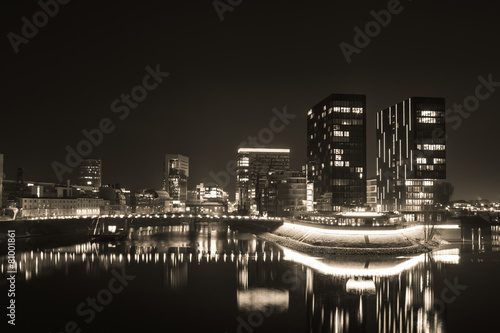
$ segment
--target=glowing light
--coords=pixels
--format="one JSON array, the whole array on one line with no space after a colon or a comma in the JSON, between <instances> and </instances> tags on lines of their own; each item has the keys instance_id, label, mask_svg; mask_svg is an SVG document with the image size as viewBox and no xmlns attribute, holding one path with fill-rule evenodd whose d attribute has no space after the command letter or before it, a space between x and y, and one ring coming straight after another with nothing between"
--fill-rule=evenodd
<instances>
[{"instance_id":1,"label":"glowing light","mask_svg":"<svg viewBox=\"0 0 500 333\"><path fill-rule=\"evenodd\" d=\"M334 234L345 235L349 234L354 235L388 235L399 234L419 230L425 227L422 225L416 226L403 229L385 230L353 230L331 229L326 229L294 224L286 222L283 225L293 228L296 228L311 232L312 231L329 234Z\"/></svg>"},{"instance_id":2,"label":"glowing light","mask_svg":"<svg viewBox=\"0 0 500 333\"><path fill-rule=\"evenodd\" d=\"M372 212L346 212L340 214L341 216L350 217L354 216L355 218L356 216L363 217L379 217L383 215L384 214Z\"/></svg>"},{"instance_id":3,"label":"glowing light","mask_svg":"<svg viewBox=\"0 0 500 333\"><path fill-rule=\"evenodd\" d=\"M307 256L286 248L283 248L284 255L284 259L300 263L327 275L344 276L390 276L397 275L405 270L415 266L419 263L425 261L425 254L413 257L401 263L392 266L372 268L367 267L361 268L348 267L343 263L339 263L339 267L332 264L326 264L317 258Z\"/></svg>"},{"instance_id":4,"label":"glowing light","mask_svg":"<svg viewBox=\"0 0 500 333\"><path fill-rule=\"evenodd\" d=\"M257 288L241 291L237 291L237 299L238 309L245 311L263 311L270 307L274 309L277 312L284 312L288 310L289 304L289 292L287 289L286 291L274 289Z\"/></svg>"},{"instance_id":5,"label":"glowing light","mask_svg":"<svg viewBox=\"0 0 500 333\"><path fill-rule=\"evenodd\" d=\"M376 289L374 281L370 279L371 280L363 280L349 279L346 284L346 291L348 292L363 293L361 294L370 293L376 294Z\"/></svg>"},{"instance_id":6,"label":"glowing light","mask_svg":"<svg viewBox=\"0 0 500 333\"><path fill-rule=\"evenodd\" d=\"M265 148L239 148L238 151L238 153L243 153L247 152L249 153L253 152L262 153L290 153L290 149L285 149Z\"/></svg>"}]
</instances>

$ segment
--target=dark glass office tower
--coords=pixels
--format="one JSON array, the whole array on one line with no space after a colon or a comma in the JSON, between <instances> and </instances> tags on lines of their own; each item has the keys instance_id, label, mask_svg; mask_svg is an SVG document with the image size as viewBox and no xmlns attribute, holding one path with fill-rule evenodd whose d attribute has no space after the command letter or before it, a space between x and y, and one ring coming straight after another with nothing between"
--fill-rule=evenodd
<instances>
[{"instance_id":1,"label":"dark glass office tower","mask_svg":"<svg viewBox=\"0 0 500 333\"><path fill-rule=\"evenodd\" d=\"M446 178L445 98L413 97L382 110L377 113L377 147L378 151L377 166L378 210L385 211L419 212L431 208L434 203L434 184L436 180Z\"/></svg>"},{"instance_id":2,"label":"dark glass office tower","mask_svg":"<svg viewBox=\"0 0 500 333\"><path fill-rule=\"evenodd\" d=\"M260 148L239 148L238 151L236 175L237 173L236 192L236 203L240 212L253 214L262 213L263 209L262 204L262 195L268 185L267 184L270 175L288 170L290 167L290 149Z\"/></svg>"},{"instance_id":3,"label":"dark glass office tower","mask_svg":"<svg viewBox=\"0 0 500 333\"><path fill-rule=\"evenodd\" d=\"M366 95L338 94L332 94L309 110L307 116L307 131L309 174L309 178L314 184L314 200L317 204L317 211L339 211L360 206L366 203Z\"/></svg>"}]
</instances>

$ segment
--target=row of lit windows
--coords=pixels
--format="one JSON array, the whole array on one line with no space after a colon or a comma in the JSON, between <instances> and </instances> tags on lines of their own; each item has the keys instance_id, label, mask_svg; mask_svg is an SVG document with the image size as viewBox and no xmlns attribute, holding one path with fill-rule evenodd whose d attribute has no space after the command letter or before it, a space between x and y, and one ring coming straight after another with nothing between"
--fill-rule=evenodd
<instances>
[{"instance_id":1,"label":"row of lit windows","mask_svg":"<svg viewBox=\"0 0 500 333\"><path fill-rule=\"evenodd\" d=\"M423 150L437 150L441 151L445 150L446 146L442 144L426 144L420 145L421 144L417 145L417 149L422 150L423 147Z\"/></svg>"},{"instance_id":2,"label":"row of lit windows","mask_svg":"<svg viewBox=\"0 0 500 333\"><path fill-rule=\"evenodd\" d=\"M417 171L418 170L440 171L444 170L444 166L438 165L418 165L417 167Z\"/></svg>"},{"instance_id":3,"label":"row of lit windows","mask_svg":"<svg viewBox=\"0 0 500 333\"><path fill-rule=\"evenodd\" d=\"M349 137L349 131L337 131L337 130L333 132L334 136L339 137Z\"/></svg>"},{"instance_id":4,"label":"row of lit windows","mask_svg":"<svg viewBox=\"0 0 500 333\"><path fill-rule=\"evenodd\" d=\"M445 158L434 158L433 160L433 164L445 164ZM427 164L427 158L417 158L417 164Z\"/></svg>"},{"instance_id":5,"label":"row of lit windows","mask_svg":"<svg viewBox=\"0 0 500 333\"><path fill-rule=\"evenodd\" d=\"M432 124L443 123L444 121L444 119L442 118L424 117L417 117L418 124L419 123L428 124Z\"/></svg>"},{"instance_id":6,"label":"row of lit windows","mask_svg":"<svg viewBox=\"0 0 500 333\"><path fill-rule=\"evenodd\" d=\"M431 205L433 204L433 200L425 199L407 199L406 201L406 205Z\"/></svg>"},{"instance_id":7,"label":"row of lit windows","mask_svg":"<svg viewBox=\"0 0 500 333\"><path fill-rule=\"evenodd\" d=\"M334 161L334 165L337 167L349 167L349 161ZM330 164L331 166L333 163L333 161L331 161Z\"/></svg>"},{"instance_id":8,"label":"row of lit windows","mask_svg":"<svg viewBox=\"0 0 500 333\"><path fill-rule=\"evenodd\" d=\"M417 115L419 116L428 117L442 117L444 116L444 112L442 111L433 111L424 110L420 111L417 111Z\"/></svg>"},{"instance_id":9,"label":"row of lit windows","mask_svg":"<svg viewBox=\"0 0 500 333\"><path fill-rule=\"evenodd\" d=\"M358 114L363 113L363 108L358 108L352 107L354 108L346 107L334 107L333 110L335 112L346 113L350 113L350 112Z\"/></svg>"},{"instance_id":10,"label":"row of lit windows","mask_svg":"<svg viewBox=\"0 0 500 333\"><path fill-rule=\"evenodd\" d=\"M433 181L431 180L406 180L405 183L406 186L433 186Z\"/></svg>"},{"instance_id":11,"label":"row of lit windows","mask_svg":"<svg viewBox=\"0 0 500 333\"><path fill-rule=\"evenodd\" d=\"M333 120L333 124L346 125L363 125L363 119L340 119L336 118L334 119Z\"/></svg>"},{"instance_id":12,"label":"row of lit windows","mask_svg":"<svg viewBox=\"0 0 500 333\"><path fill-rule=\"evenodd\" d=\"M434 193L413 192L415 193L410 192L406 194L406 198L409 199L431 199L433 198L433 194Z\"/></svg>"}]
</instances>

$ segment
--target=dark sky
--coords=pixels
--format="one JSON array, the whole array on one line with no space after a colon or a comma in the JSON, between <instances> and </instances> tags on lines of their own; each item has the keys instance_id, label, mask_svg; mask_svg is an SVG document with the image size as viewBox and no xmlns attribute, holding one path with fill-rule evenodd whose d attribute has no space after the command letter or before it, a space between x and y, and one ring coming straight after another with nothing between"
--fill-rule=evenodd
<instances>
[{"instance_id":1,"label":"dark sky","mask_svg":"<svg viewBox=\"0 0 500 333\"><path fill-rule=\"evenodd\" d=\"M274 108L298 115L268 146L292 148L292 165L298 168L306 161L306 111L331 93L367 94L368 138L368 176L375 175L375 112L411 96L445 97L448 108L475 93L479 75L500 81L500 64L498 5L495 1L400 1L403 8L348 64L339 47L340 42L353 43L355 25L363 29L373 18L369 11L386 9L389 1L243 1L220 20L211 1L73 1L59 7L59 12L15 53L6 35L11 32L21 35L23 15L33 22L33 16L40 8L36 1L10 1L2 3L2 72L4 81L0 138L0 152L5 155L5 172L7 179L14 179L17 167L24 167L26 180L57 181L50 163L57 161L64 163L67 145L74 148L84 137L80 131L96 128L103 117L111 119L115 127L92 152L91 156L103 158L104 183L115 181L132 189L161 186L163 154L180 153L191 157L189 188L203 181L212 181L209 172L225 170L227 162L235 158L237 145L269 125ZM500 86L460 126L448 127L448 180L455 185L455 199L500 199L499 146ZM111 102L143 82L147 67L157 65L170 75L122 121L110 108ZM75 180L75 172L64 176Z\"/></svg>"}]
</instances>

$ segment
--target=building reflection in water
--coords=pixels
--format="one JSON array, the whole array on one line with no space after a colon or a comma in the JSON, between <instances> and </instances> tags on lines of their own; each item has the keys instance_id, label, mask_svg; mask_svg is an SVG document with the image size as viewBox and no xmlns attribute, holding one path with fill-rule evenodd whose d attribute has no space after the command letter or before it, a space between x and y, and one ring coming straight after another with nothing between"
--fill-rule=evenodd
<instances>
[{"instance_id":1,"label":"building reflection in water","mask_svg":"<svg viewBox=\"0 0 500 333\"><path fill-rule=\"evenodd\" d=\"M272 316L265 318L264 325L284 315L290 330L317 332L355 332L359 331L376 332L444 332L442 314L435 311L436 288L443 280L445 266L460 263L459 248L453 248L415 256L386 258L382 257L357 257L341 256L329 259L314 258L255 238L249 235L239 235L207 226L193 230L183 227L165 230L165 234L158 235L149 230L137 230L138 238L115 244L103 244L87 243L18 254L18 277L23 277L27 281L39 277L51 276L57 271L63 271L67 274L72 265L83 267L88 277L95 277L115 269L131 266L142 268L155 266L163 271L163 288L178 293L197 287L192 285L203 280L205 274L233 274L234 284L228 284L227 289L220 292L233 294L229 298L237 312L244 318L250 313L272 311ZM482 245L498 247L500 228L489 231L490 239ZM7 275L6 258L2 257L1 276ZM479 248L479 240L471 243L471 251ZM472 240L472 233L477 231L463 234Z\"/></svg>"}]
</instances>

